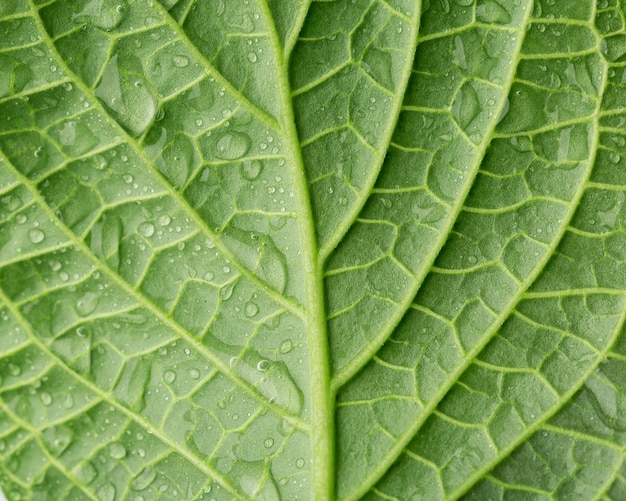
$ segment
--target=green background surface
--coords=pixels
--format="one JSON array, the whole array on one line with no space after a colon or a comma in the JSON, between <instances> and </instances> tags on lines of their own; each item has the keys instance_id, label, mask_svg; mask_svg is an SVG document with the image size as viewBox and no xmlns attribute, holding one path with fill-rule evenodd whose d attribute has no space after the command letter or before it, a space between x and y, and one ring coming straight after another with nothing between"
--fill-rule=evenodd
<instances>
[{"instance_id":1,"label":"green background surface","mask_svg":"<svg viewBox=\"0 0 626 501\"><path fill-rule=\"evenodd\" d=\"M626 207L626 4L615 0L4 0L0 1L0 487L9 500L369 500L626 500Z\"/></svg>"}]
</instances>

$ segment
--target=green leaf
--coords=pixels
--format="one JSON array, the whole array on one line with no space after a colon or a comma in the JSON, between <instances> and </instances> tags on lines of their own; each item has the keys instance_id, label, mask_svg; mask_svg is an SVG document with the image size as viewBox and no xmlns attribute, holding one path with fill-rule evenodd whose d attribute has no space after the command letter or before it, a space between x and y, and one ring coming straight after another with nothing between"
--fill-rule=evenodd
<instances>
[{"instance_id":1,"label":"green leaf","mask_svg":"<svg viewBox=\"0 0 626 501\"><path fill-rule=\"evenodd\" d=\"M626 8L616 0L293 0L3 0L0 4L0 492L9 500L211 500L626 499L626 229L626 81L624 70Z\"/></svg>"}]
</instances>

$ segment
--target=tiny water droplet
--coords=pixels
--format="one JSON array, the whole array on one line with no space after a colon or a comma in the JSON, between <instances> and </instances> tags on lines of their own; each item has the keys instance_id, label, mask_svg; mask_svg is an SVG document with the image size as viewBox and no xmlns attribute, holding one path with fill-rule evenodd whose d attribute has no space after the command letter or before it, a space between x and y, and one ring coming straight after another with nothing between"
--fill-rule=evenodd
<instances>
[{"instance_id":1,"label":"tiny water droplet","mask_svg":"<svg viewBox=\"0 0 626 501\"><path fill-rule=\"evenodd\" d=\"M271 448L274 444L274 440L271 438L266 438L264 442L264 447L267 448Z\"/></svg>"},{"instance_id":2,"label":"tiny water droplet","mask_svg":"<svg viewBox=\"0 0 626 501\"><path fill-rule=\"evenodd\" d=\"M197 369L192 369L189 371L189 375L192 379L196 380L199 379L200 375L200 371Z\"/></svg>"},{"instance_id":3,"label":"tiny water droplet","mask_svg":"<svg viewBox=\"0 0 626 501\"><path fill-rule=\"evenodd\" d=\"M296 461L296 467L300 469L304 467L305 461L303 458L298 458Z\"/></svg>"},{"instance_id":4,"label":"tiny water droplet","mask_svg":"<svg viewBox=\"0 0 626 501\"><path fill-rule=\"evenodd\" d=\"M257 55L254 52L250 52L247 57L248 57L248 60L252 63L256 63L258 59Z\"/></svg>"},{"instance_id":5,"label":"tiny water droplet","mask_svg":"<svg viewBox=\"0 0 626 501\"><path fill-rule=\"evenodd\" d=\"M173 371L169 370L164 373L164 378L163 376L164 381L168 384L170 384L174 382L176 378L176 373Z\"/></svg>"}]
</instances>

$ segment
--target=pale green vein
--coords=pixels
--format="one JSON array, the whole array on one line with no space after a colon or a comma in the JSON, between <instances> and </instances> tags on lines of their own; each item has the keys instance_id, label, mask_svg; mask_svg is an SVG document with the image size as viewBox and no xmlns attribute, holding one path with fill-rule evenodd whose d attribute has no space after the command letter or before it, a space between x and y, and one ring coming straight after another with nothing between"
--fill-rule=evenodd
<instances>
[{"instance_id":1,"label":"pale green vein","mask_svg":"<svg viewBox=\"0 0 626 501\"><path fill-rule=\"evenodd\" d=\"M306 320L310 373L312 408L312 444L313 466L312 479L313 497L320 501L330 501L334 496L334 399L330 391L330 373L327 335L323 275L323 269L318 259L316 235L306 176L306 172L298 139L286 58L282 50L276 29L272 30L270 38L274 59L277 63L277 69L280 105L280 122L288 146L291 159L290 165L299 215L298 225L302 249L302 257L307 288ZM268 22L273 22L267 1L263 0L261 4L262 14Z\"/></svg>"}]
</instances>

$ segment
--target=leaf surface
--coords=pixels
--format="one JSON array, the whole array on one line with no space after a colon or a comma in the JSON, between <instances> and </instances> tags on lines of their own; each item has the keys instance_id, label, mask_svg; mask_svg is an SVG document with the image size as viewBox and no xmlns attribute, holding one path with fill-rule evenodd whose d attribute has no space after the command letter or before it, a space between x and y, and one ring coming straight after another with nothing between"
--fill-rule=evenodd
<instances>
[{"instance_id":1,"label":"leaf surface","mask_svg":"<svg viewBox=\"0 0 626 501\"><path fill-rule=\"evenodd\" d=\"M0 8L0 487L8 499L382 500L437 499L623 499L626 494L623 460L626 424L626 307L624 39L626 10L617 1L384 0L4 0Z\"/></svg>"}]
</instances>

